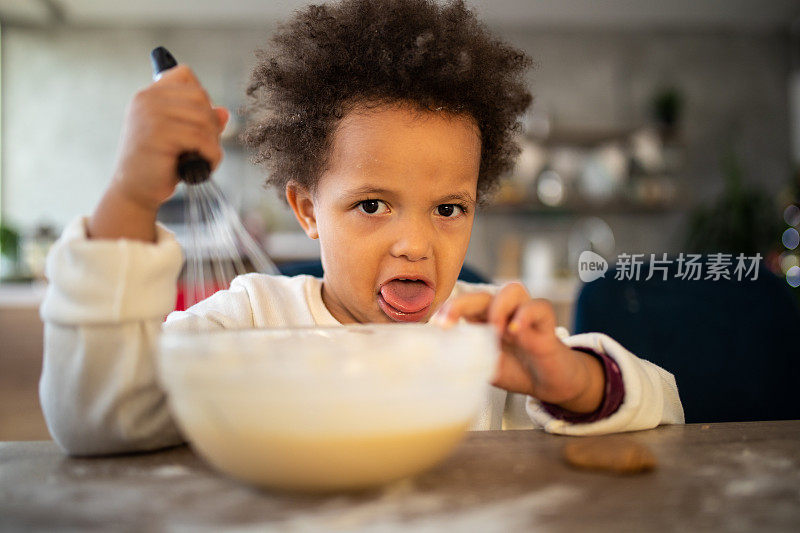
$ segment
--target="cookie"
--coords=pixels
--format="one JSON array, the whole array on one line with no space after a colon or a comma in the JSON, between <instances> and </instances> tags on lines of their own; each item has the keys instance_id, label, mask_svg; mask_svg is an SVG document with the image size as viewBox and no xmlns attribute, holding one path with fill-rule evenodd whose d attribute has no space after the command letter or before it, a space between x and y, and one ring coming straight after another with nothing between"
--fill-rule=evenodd
<instances>
[{"instance_id":1,"label":"cookie","mask_svg":"<svg viewBox=\"0 0 800 533\"><path fill-rule=\"evenodd\" d=\"M657 465L656 458L648 447L629 438L617 436L604 436L583 438L569 442L563 447L563 458L572 466L583 469L601 470L619 474L631 474L653 470Z\"/></svg>"}]
</instances>

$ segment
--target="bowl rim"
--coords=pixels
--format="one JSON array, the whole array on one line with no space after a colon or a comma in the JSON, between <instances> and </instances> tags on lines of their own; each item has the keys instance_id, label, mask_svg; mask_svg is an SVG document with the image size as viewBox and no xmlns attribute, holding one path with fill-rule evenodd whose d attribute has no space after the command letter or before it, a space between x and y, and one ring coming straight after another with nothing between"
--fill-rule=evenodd
<instances>
[{"instance_id":1,"label":"bowl rim","mask_svg":"<svg viewBox=\"0 0 800 533\"><path fill-rule=\"evenodd\" d=\"M299 326L228 328L200 330L199 331L162 329L159 337L180 338L189 337L193 338L204 337L216 337L246 334L255 334L262 333L268 335L274 334L315 333L353 331L372 329L387 330L391 329L422 330L427 331L433 329L438 329L444 332L462 331L466 330L481 331L494 330L494 326L487 323L472 323L464 321L448 326L444 326L428 323L368 323L314 326Z\"/></svg>"},{"instance_id":2,"label":"bowl rim","mask_svg":"<svg viewBox=\"0 0 800 533\"><path fill-rule=\"evenodd\" d=\"M189 373L186 368L175 369L172 363L183 360L191 360L196 362L215 361L228 356L214 347L214 340L225 342L231 336L246 334L290 334L280 340L292 340L291 334L302 332L308 333L356 331L360 329L376 328L382 330L393 328L395 332L401 329L408 331L432 331L435 327L450 335L475 338L474 334L486 341L492 339L493 349L485 355L476 359L471 357L463 360L465 364L481 366L485 365L496 366L500 355L500 342L494 327L490 324L461 322L444 328L426 323L400 324L351 324L336 326L304 326L273 328L253 328L206 330L198 332L179 330L172 332L164 332L158 343L157 369L161 380L180 375L182 380L188 379L197 382L209 379L201 365ZM217 386L230 379L239 384L238 369L221 374L214 374L213 381ZM453 370L449 367L429 368L429 375L433 377L441 376L442 370L452 375ZM245 354L243 358L265 361L263 354ZM188 353L180 348L202 346L199 352ZM322 359L333 361L337 359L339 354L330 352ZM312 375L305 378L310 382L319 381ZM390 359L402 360L402 356L396 355Z\"/></svg>"}]
</instances>

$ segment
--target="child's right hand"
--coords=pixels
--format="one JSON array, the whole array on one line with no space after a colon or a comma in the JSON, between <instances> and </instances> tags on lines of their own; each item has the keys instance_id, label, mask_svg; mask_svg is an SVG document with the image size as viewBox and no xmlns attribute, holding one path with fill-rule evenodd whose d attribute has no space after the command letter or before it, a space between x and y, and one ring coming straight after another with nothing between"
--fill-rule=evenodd
<instances>
[{"instance_id":1,"label":"child's right hand","mask_svg":"<svg viewBox=\"0 0 800 533\"><path fill-rule=\"evenodd\" d=\"M177 159L182 152L197 151L208 161L213 171L223 158L219 137L229 117L228 111L223 107L214 107L207 94L190 68L184 65L178 65L163 72L159 80L136 93L126 111L116 166L111 186L121 197L147 211L157 212L158 208L172 195L179 180L177 172Z\"/></svg>"}]
</instances>

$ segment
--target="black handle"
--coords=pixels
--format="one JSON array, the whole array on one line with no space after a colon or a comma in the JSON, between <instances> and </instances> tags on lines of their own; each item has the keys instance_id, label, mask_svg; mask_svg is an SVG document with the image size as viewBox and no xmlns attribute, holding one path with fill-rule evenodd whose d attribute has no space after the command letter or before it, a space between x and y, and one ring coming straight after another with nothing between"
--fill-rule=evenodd
<instances>
[{"instance_id":1,"label":"black handle","mask_svg":"<svg viewBox=\"0 0 800 533\"><path fill-rule=\"evenodd\" d=\"M196 184L201 183L209 179L211 171L210 163L196 151L180 153L177 163L177 172L180 179L189 184ZM177 65L177 61L166 48L160 46L152 50L151 55L151 59L153 70L153 78L157 80L162 72Z\"/></svg>"},{"instance_id":2,"label":"black handle","mask_svg":"<svg viewBox=\"0 0 800 533\"><path fill-rule=\"evenodd\" d=\"M153 70L153 77L156 78L161 72L177 65L177 62L170 52L165 47L160 46L152 50L151 55L151 59Z\"/></svg>"}]
</instances>

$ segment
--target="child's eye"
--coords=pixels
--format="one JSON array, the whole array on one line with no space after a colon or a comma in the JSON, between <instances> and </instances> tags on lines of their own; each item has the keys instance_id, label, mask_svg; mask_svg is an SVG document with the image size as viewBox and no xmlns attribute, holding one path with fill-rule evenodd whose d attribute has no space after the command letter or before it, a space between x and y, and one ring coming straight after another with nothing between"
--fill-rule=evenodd
<instances>
[{"instance_id":1,"label":"child's eye","mask_svg":"<svg viewBox=\"0 0 800 533\"><path fill-rule=\"evenodd\" d=\"M465 213L465 209L461 205L455 204L440 204L436 209L438 215L448 218L454 218L459 215Z\"/></svg>"},{"instance_id":2,"label":"child's eye","mask_svg":"<svg viewBox=\"0 0 800 533\"><path fill-rule=\"evenodd\" d=\"M385 202L378 200L365 200L358 203L361 211L367 214L381 214L387 210Z\"/></svg>"}]
</instances>

